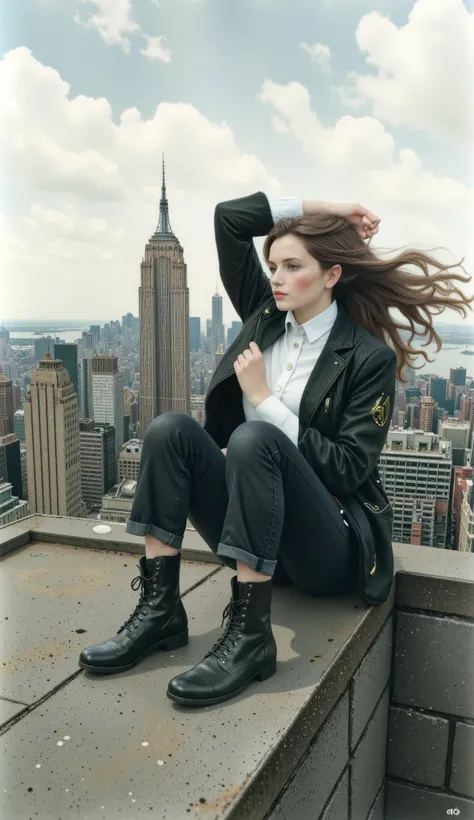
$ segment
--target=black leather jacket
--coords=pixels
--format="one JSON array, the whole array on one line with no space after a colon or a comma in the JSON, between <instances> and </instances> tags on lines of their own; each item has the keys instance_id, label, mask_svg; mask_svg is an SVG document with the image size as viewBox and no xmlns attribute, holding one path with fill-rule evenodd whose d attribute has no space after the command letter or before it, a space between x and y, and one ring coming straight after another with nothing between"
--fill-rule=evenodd
<instances>
[{"instance_id":1,"label":"black leather jacket","mask_svg":"<svg viewBox=\"0 0 474 820\"><path fill-rule=\"evenodd\" d=\"M300 404L298 448L327 488L340 503L356 537L359 550L358 594L370 605L382 603L388 597L393 579L392 523L393 511L380 480L376 464L386 439L393 411L396 374L396 355L393 350L353 322L342 303L338 300L338 314L327 341L306 384ZM205 399L205 428L220 448L226 447L233 430L245 420L242 404L242 393L232 364L253 339L263 352L284 333L286 312L276 307L269 280L262 269L252 238L268 234L274 224L267 196L260 192L250 196L218 204L215 211L215 229L221 279L234 307L244 323L241 332L225 353L212 377Z\"/></svg>"}]
</instances>

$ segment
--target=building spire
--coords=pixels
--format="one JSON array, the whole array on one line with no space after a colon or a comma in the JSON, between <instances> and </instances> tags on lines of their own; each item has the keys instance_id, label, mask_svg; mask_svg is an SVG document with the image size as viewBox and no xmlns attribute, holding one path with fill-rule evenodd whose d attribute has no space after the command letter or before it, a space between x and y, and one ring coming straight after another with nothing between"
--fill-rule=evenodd
<instances>
[{"instance_id":1,"label":"building spire","mask_svg":"<svg viewBox=\"0 0 474 820\"><path fill-rule=\"evenodd\" d=\"M170 224L168 204L166 189L164 153L163 151L162 157L162 186L160 204L160 212L158 224L154 234L152 238L156 239L163 238L175 238Z\"/></svg>"}]
</instances>

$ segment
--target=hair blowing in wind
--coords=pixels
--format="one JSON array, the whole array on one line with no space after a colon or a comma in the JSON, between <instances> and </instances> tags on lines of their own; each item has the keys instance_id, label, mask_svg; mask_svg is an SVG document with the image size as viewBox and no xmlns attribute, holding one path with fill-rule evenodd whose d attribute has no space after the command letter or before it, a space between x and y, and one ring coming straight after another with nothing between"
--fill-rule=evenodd
<instances>
[{"instance_id":1,"label":"hair blowing in wind","mask_svg":"<svg viewBox=\"0 0 474 820\"><path fill-rule=\"evenodd\" d=\"M447 308L455 310L466 318L474 297L466 297L454 282L470 282L472 278L460 262L456 265L444 265L429 253L413 249L400 251L392 259L382 259L359 235L356 228L344 218L330 215L306 215L279 220L266 238L263 250L264 258L268 263L271 246L276 239L289 234L296 236L303 242L307 252L316 259L325 271L338 263L342 268L342 274L333 289L333 297L343 304L355 323L394 349L397 355L397 378L403 382L407 381L402 375L405 367L414 367L413 361L420 355L431 362L426 351L412 347L411 343L415 335L428 337L425 346L436 340L438 352L442 346L442 341L433 326L432 316L440 314ZM390 308L396 308L405 318L408 324L399 323L390 313ZM406 343L400 335L400 329L412 332ZM451 271L456 267L464 271L464 275ZM422 332L415 326L421 326Z\"/></svg>"}]
</instances>

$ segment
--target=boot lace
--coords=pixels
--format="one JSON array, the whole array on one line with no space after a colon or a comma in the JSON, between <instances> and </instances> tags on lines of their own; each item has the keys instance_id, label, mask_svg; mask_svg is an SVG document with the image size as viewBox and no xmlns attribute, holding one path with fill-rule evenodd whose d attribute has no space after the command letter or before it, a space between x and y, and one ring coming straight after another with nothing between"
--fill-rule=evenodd
<instances>
[{"instance_id":1,"label":"boot lace","mask_svg":"<svg viewBox=\"0 0 474 820\"><path fill-rule=\"evenodd\" d=\"M119 629L117 635L119 633L131 625L138 627L138 623L132 623L136 619L142 620L142 615L147 615L148 611L141 608L147 604L152 593L154 575L150 576L142 575L141 573L131 581L131 588L135 591L140 590L140 597L134 611Z\"/></svg>"},{"instance_id":2,"label":"boot lace","mask_svg":"<svg viewBox=\"0 0 474 820\"><path fill-rule=\"evenodd\" d=\"M232 599L227 605L224 610L221 624L221 628L226 617L229 617L224 634L217 641L205 657L214 655L224 663L226 662L224 658L241 637L241 631L244 627L244 615L248 601L246 598L236 600Z\"/></svg>"}]
</instances>

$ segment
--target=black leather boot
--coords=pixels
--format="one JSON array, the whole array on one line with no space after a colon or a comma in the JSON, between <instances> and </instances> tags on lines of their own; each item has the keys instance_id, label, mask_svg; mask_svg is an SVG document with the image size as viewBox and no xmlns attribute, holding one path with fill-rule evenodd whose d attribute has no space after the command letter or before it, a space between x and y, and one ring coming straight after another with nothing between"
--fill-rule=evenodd
<instances>
[{"instance_id":1,"label":"black leather boot","mask_svg":"<svg viewBox=\"0 0 474 820\"><path fill-rule=\"evenodd\" d=\"M79 657L79 666L88 671L105 674L124 671L134 666L140 659L154 650L163 649L172 650L188 644L188 622L187 615L180 597L179 581L181 552L175 555L158 557L150 559L143 557L139 559L140 574L131 581L132 590L137 590L140 586L140 599L133 613L119 629L116 636L100 644L83 649Z\"/></svg>"},{"instance_id":2,"label":"black leather boot","mask_svg":"<svg viewBox=\"0 0 474 820\"><path fill-rule=\"evenodd\" d=\"M212 705L231 698L240 692L254 679L262 681L276 673L277 648L271 625L272 580L257 583L239 582L235 576L231 579L232 599L224 610L222 624L227 615L229 619L224 633L202 661L184 673L173 678L168 685L167 696L180 704L193 706Z\"/></svg>"}]
</instances>

